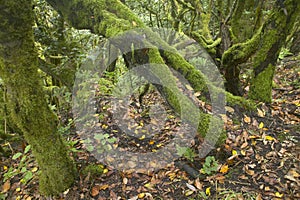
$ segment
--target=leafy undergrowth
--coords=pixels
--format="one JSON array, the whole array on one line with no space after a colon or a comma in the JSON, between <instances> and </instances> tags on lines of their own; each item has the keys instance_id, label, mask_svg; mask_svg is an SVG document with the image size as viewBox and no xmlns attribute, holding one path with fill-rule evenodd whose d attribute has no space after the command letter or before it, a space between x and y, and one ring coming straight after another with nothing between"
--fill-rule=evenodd
<instances>
[{"instance_id":1,"label":"leafy undergrowth","mask_svg":"<svg viewBox=\"0 0 300 200\"><path fill-rule=\"evenodd\" d=\"M197 137L191 139L189 148L178 147L177 152L181 157L172 163L159 170L154 171L138 168L138 162L129 161L125 164L136 169L119 171L104 165L94 158L95 153L89 153L83 149L82 138L74 134L68 134L69 146L80 173L78 180L75 185L59 197L49 199L138 199L231 199L246 200L257 199L300 199L300 119L300 76L299 65L295 64L290 65L286 63L278 68L275 79L275 87L273 93L273 103L269 105L265 104L259 105L257 111L249 113L234 107L226 107L227 113L223 118L228 137L224 145L215 149L204 159L197 158L197 150L201 143ZM127 117L121 119L133 130L132 135L126 134L113 124L121 120L112 118L113 110L107 109L109 102L103 97L99 100L98 117L102 120L94 126L99 126L106 130L105 134L96 138L92 146L101 146L97 149L89 149L93 151L103 151L108 148L112 149L117 147L125 151L139 152L156 151L168 144L180 127L184 127L179 134L185 134L190 131L163 103L153 109L164 110L163 114L149 108L152 103L162 101L154 91L144 96L142 104L137 101L132 101L129 107L123 107ZM0 199L43 199L38 194L38 169L33 161L28 147L24 154L16 153L8 159L1 158L1 175L5 180L2 184ZM150 139L146 136L148 124L158 133L153 135ZM111 157L112 162L117 158ZM168 120L159 120L160 117ZM118 138L118 140L111 139L114 137Z\"/></svg>"}]
</instances>

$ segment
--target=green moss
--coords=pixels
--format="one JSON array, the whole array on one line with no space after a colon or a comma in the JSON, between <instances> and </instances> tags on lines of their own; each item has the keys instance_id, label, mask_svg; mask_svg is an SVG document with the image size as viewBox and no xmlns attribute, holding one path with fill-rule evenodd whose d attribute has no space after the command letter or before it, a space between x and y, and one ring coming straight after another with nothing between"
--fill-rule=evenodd
<instances>
[{"instance_id":1,"label":"green moss","mask_svg":"<svg viewBox=\"0 0 300 200\"><path fill-rule=\"evenodd\" d=\"M74 182L75 176L75 167L67 152L67 149L63 142L61 137L57 132L57 118L48 106L46 100L37 66L37 54L34 48L34 42L32 29L32 25L34 20L30 1L23 0L21 1L7 1L2 5L5 12L0 14L0 18L4 21L10 21L13 23L4 23L3 29L0 30L0 73L5 85L7 89L7 109L9 110L10 116L13 122L22 132L26 140L32 147L32 152L38 163L41 172L39 181L41 194L50 195L55 195L65 190Z\"/></svg>"},{"instance_id":2,"label":"green moss","mask_svg":"<svg viewBox=\"0 0 300 200\"><path fill-rule=\"evenodd\" d=\"M219 117L210 115L208 114L201 113L199 122L198 131L201 137L205 138L209 143L209 144L218 146L223 145L227 137L227 134L225 130L224 129L224 123Z\"/></svg>"},{"instance_id":3,"label":"green moss","mask_svg":"<svg viewBox=\"0 0 300 200\"><path fill-rule=\"evenodd\" d=\"M149 59L149 63L154 64L164 64L164 62L157 48L152 48L150 49L149 50L148 55Z\"/></svg>"},{"instance_id":4,"label":"green moss","mask_svg":"<svg viewBox=\"0 0 300 200\"><path fill-rule=\"evenodd\" d=\"M122 19L116 17L115 15L104 10L101 15L106 19L99 23L99 27L97 24L95 27L96 32L106 36L107 38L113 37L121 33L132 29L132 25L129 21Z\"/></svg>"},{"instance_id":5,"label":"green moss","mask_svg":"<svg viewBox=\"0 0 300 200\"><path fill-rule=\"evenodd\" d=\"M264 71L260 73L255 77L251 80L251 85L250 89L249 96L251 99L260 101L265 102L271 102L272 100L272 93L269 91L272 91L272 82L274 74L275 68L273 65L269 64L269 65Z\"/></svg>"},{"instance_id":6,"label":"green moss","mask_svg":"<svg viewBox=\"0 0 300 200\"><path fill-rule=\"evenodd\" d=\"M231 47L226 51L224 53L222 56L222 63L224 66L225 67L232 65L236 66L241 63L246 61L256 50L258 47L260 40L261 29L259 29L257 33L249 40L243 43L239 43L234 45Z\"/></svg>"},{"instance_id":7,"label":"green moss","mask_svg":"<svg viewBox=\"0 0 300 200\"><path fill-rule=\"evenodd\" d=\"M237 105L242 108L249 110L255 110L256 108L256 103L254 101L245 99L245 98L239 96L235 96L230 93L226 92L226 103L231 106L233 106Z\"/></svg>"},{"instance_id":8,"label":"green moss","mask_svg":"<svg viewBox=\"0 0 300 200\"><path fill-rule=\"evenodd\" d=\"M103 174L104 166L101 164L91 164L87 166L82 170L82 174L85 176L89 175L93 177L102 175Z\"/></svg>"}]
</instances>

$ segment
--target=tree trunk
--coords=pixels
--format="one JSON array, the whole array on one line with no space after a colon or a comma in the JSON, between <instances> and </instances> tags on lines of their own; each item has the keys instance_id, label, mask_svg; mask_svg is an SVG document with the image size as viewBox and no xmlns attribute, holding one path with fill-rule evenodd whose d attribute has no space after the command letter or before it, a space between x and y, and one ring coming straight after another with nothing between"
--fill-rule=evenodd
<instances>
[{"instance_id":1,"label":"tree trunk","mask_svg":"<svg viewBox=\"0 0 300 200\"><path fill-rule=\"evenodd\" d=\"M277 9L274 10L270 17L263 26L262 32L260 36L261 38L261 42L254 58L254 65L253 76L251 80L250 86L249 97L254 100L265 102L272 102L272 88L273 74L274 76L276 62L281 48L285 42L287 36L292 29L296 19L300 14L300 4L299 0L286 0L283 5L277 5Z\"/></svg>"},{"instance_id":2,"label":"tree trunk","mask_svg":"<svg viewBox=\"0 0 300 200\"><path fill-rule=\"evenodd\" d=\"M7 105L12 119L23 133L26 140L32 147L32 151L37 161L41 171L40 178L40 190L43 195L55 195L67 189L75 181L75 169L74 164L68 155L66 147L57 131L57 119L55 115L49 108L45 98L40 77L37 66L37 54L34 48L33 30L32 29L34 17L33 19L31 0L12 1L2 0L0 2L0 60L0 68L1 76L7 89Z\"/></svg>"}]
</instances>

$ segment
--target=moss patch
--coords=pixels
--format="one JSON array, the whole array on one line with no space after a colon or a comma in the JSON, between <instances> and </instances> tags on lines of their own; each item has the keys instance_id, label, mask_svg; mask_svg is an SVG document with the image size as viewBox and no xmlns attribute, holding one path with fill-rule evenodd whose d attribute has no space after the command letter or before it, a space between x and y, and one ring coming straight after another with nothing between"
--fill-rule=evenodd
<instances>
[{"instance_id":1,"label":"moss patch","mask_svg":"<svg viewBox=\"0 0 300 200\"><path fill-rule=\"evenodd\" d=\"M250 90L249 95L250 98L256 100L264 102L271 102L272 100L272 96L270 92L272 89L272 82L274 74L275 68L276 67L270 64L269 65L266 69L251 80L252 81Z\"/></svg>"}]
</instances>

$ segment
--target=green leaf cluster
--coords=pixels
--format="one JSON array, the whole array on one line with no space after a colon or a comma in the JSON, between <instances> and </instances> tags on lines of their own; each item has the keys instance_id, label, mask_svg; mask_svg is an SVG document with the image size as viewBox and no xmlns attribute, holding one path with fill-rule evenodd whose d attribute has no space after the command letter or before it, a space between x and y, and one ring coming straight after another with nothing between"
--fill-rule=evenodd
<instances>
[{"instance_id":1,"label":"green leaf cluster","mask_svg":"<svg viewBox=\"0 0 300 200\"><path fill-rule=\"evenodd\" d=\"M199 171L204 174L210 175L216 172L217 172L219 165L218 167L218 162L216 161L214 156L207 156L205 160L205 162L202 169Z\"/></svg>"},{"instance_id":2,"label":"green leaf cluster","mask_svg":"<svg viewBox=\"0 0 300 200\"><path fill-rule=\"evenodd\" d=\"M182 147L178 145L176 147L177 153L179 156L183 156L187 159L193 162L195 157L196 157L196 153L195 152L192 148L188 147Z\"/></svg>"},{"instance_id":3,"label":"green leaf cluster","mask_svg":"<svg viewBox=\"0 0 300 200\"><path fill-rule=\"evenodd\" d=\"M23 153L19 152L15 153L12 157L13 160L19 160L19 163L17 168L14 168L12 165L8 170L3 176L4 177L3 182L4 182L13 177L17 175L19 175L22 177L20 181L21 183L25 184L33 178L34 176L33 172L29 169L27 168L28 164L28 163L32 161L32 158L29 153L31 147L29 144L25 149Z\"/></svg>"}]
</instances>

